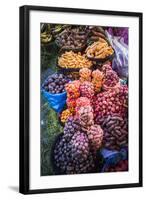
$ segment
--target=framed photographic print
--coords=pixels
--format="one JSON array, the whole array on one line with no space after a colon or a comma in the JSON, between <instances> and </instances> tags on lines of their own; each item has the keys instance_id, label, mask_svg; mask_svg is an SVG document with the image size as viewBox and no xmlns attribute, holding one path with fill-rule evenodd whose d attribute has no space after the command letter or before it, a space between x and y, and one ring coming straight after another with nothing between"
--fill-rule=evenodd
<instances>
[{"instance_id":1,"label":"framed photographic print","mask_svg":"<svg viewBox=\"0 0 146 200\"><path fill-rule=\"evenodd\" d=\"M22 6L20 9L20 192L24 194L90 190L117 188L136 187L142 186L142 13L130 12L96 10L64 8L33 6Z\"/></svg>"}]
</instances>

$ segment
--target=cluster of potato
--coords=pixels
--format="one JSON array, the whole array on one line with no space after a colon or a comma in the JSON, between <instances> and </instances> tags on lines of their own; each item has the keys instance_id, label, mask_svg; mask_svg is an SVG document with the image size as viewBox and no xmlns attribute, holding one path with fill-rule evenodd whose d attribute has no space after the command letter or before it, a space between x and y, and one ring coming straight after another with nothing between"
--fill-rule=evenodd
<instances>
[{"instance_id":1,"label":"cluster of potato","mask_svg":"<svg viewBox=\"0 0 146 200\"><path fill-rule=\"evenodd\" d=\"M83 131L88 131L90 127L94 124L94 119L93 110L91 106L89 104L88 106L80 107L79 111L78 109L78 114L80 122L80 124L82 128Z\"/></svg>"},{"instance_id":2,"label":"cluster of potato","mask_svg":"<svg viewBox=\"0 0 146 200\"><path fill-rule=\"evenodd\" d=\"M72 99L73 98L78 98L80 95L80 82L77 80L71 82L67 84L66 84L65 88L67 93L67 97Z\"/></svg>"},{"instance_id":3,"label":"cluster of potato","mask_svg":"<svg viewBox=\"0 0 146 200\"><path fill-rule=\"evenodd\" d=\"M106 39L106 35L104 29L102 27L96 26L91 26L89 27L90 31L90 40L92 41L96 41L100 38Z\"/></svg>"},{"instance_id":4,"label":"cluster of potato","mask_svg":"<svg viewBox=\"0 0 146 200\"><path fill-rule=\"evenodd\" d=\"M56 39L56 43L63 49L75 49L73 50L80 49L81 47L85 47L87 39L87 35L86 30L80 30L80 28L69 28L67 29L66 29L62 32L60 33Z\"/></svg>"},{"instance_id":5,"label":"cluster of potato","mask_svg":"<svg viewBox=\"0 0 146 200\"><path fill-rule=\"evenodd\" d=\"M65 123L68 119L71 115L72 117L72 112L68 109L64 110L61 114L61 122Z\"/></svg>"},{"instance_id":6,"label":"cluster of potato","mask_svg":"<svg viewBox=\"0 0 146 200\"><path fill-rule=\"evenodd\" d=\"M80 69L79 73L80 79L79 78L80 82L88 81L91 81L91 77L92 71L91 70L87 68L82 68L84 69Z\"/></svg>"},{"instance_id":7,"label":"cluster of potato","mask_svg":"<svg viewBox=\"0 0 146 200\"><path fill-rule=\"evenodd\" d=\"M108 116L103 118L102 125L101 125L104 131L103 143L104 147L105 147L111 150L119 150L123 147L128 146L128 122L127 118L123 118L119 115L118 114L114 114L112 115L108 115Z\"/></svg>"},{"instance_id":8,"label":"cluster of potato","mask_svg":"<svg viewBox=\"0 0 146 200\"><path fill-rule=\"evenodd\" d=\"M92 97L93 97L95 92L94 91L94 87L93 83L88 81L84 81L82 84L81 82L80 89L81 96L86 97L90 99L92 99Z\"/></svg>"},{"instance_id":9,"label":"cluster of potato","mask_svg":"<svg viewBox=\"0 0 146 200\"><path fill-rule=\"evenodd\" d=\"M90 106L91 102L89 101L91 100L86 97L79 97L76 101L76 108L75 109L77 113L79 111L81 107Z\"/></svg>"},{"instance_id":10,"label":"cluster of potato","mask_svg":"<svg viewBox=\"0 0 146 200\"><path fill-rule=\"evenodd\" d=\"M99 125L95 124L93 125L92 125L87 133L88 137L91 147L92 150L95 155L96 153L96 151L101 147L103 138L103 131L101 127Z\"/></svg>"},{"instance_id":11,"label":"cluster of potato","mask_svg":"<svg viewBox=\"0 0 146 200\"><path fill-rule=\"evenodd\" d=\"M116 89L114 88L119 86L119 78L116 72L112 70L107 70L104 76L104 80L103 89L105 90L112 89Z\"/></svg>"},{"instance_id":12,"label":"cluster of potato","mask_svg":"<svg viewBox=\"0 0 146 200\"><path fill-rule=\"evenodd\" d=\"M94 70L92 73L92 84L93 82L95 92L100 92L102 88L103 82L103 77L104 77L102 72L97 69L98 70Z\"/></svg>"},{"instance_id":13,"label":"cluster of potato","mask_svg":"<svg viewBox=\"0 0 146 200\"><path fill-rule=\"evenodd\" d=\"M102 117L108 116L112 114L118 114L122 117L126 117L128 112L128 87L126 86L120 86L114 90L110 90L103 92L100 93L96 95L94 103L94 111L96 118L96 122L99 123Z\"/></svg>"},{"instance_id":14,"label":"cluster of potato","mask_svg":"<svg viewBox=\"0 0 146 200\"><path fill-rule=\"evenodd\" d=\"M40 34L41 38L41 44L47 44L51 42L57 37L58 37L58 36L62 31L68 27L68 25L55 24L51 24L41 23L41 36Z\"/></svg>"}]
</instances>

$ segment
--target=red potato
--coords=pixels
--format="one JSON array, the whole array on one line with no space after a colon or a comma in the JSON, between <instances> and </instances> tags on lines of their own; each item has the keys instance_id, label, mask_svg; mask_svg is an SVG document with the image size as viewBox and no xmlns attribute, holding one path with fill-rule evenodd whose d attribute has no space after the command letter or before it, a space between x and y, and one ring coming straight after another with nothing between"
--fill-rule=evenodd
<instances>
[{"instance_id":1,"label":"red potato","mask_svg":"<svg viewBox=\"0 0 146 200\"><path fill-rule=\"evenodd\" d=\"M127 116L128 108L128 87L126 86L121 86L115 91L108 91L102 92L96 95L94 99L94 106L93 104L94 110L96 121L98 124L101 117L102 116L107 116L108 114L112 114L116 113L123 117Z\"/></svg>"},{"instance_id":2,"label":"red potato","mask_svg":"<svg viewBox=\"0 0 146 200\"><path fill-rule=\"evenodd\" d=\"M128 120L127 118L123 118L118 114L108 114L108 116L104 116L101 114L104 114L105 111L101 111L102 113L97 113L101 116L100 119L98 119L99 124L101 124L101 126L104 132L103 139L103 147L108 149L111 150L119 150L124 147L128 145Z\"/></svg>"},{"instance_id":3,"label":"red potato","mask_svg":"<svg viewBox=\"0 0 146 200\"><path fill-rule=\"evenodd\" d=\"M94 95L94 86L91 82L87 81L83 81L85 82L81 83L80 88L80 92L82 97L86 97L90 99L92 99L92 98Z\"/></svg>"}]
</instances>

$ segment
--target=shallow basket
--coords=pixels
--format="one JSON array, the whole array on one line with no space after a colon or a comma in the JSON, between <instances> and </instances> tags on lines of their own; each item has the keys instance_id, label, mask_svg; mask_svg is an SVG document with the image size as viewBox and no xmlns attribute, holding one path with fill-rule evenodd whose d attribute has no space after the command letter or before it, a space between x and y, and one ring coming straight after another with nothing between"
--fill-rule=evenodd
<instances>
[{"instance_id":1,"label":"shallow basket","mask_svg":"<svg viewBox=\"0 0 146 200\"><path fill-rule=\"evenodd\" d=\"M113 51L113 54L110 55L104 58L98 58L87 56L88 59L92 61L94 61L98 64L102 64L107 61L112 61L115 56L115 52L113 48L114 53ZM105 38L105 39L109 46L111 46L110 42L109 42L108 38Z\"/></svg>"},{"instance_id":2,"label":"shallow basket","mask_svg":"<svg viewBox=\"0 0 146 200\"><path fill-rule=\"evenodd\" d=\"M55 42L56 44L60 49L59 53L61 54L67 51L72 51L76 53L78 52L82 52L86 49L87 45L86 43L84 44L80 47L73 48L68 46L69 47L65 46L62 46L57 43L59 42Z\"/></svg>"},{"instance_id":3,"label":"shallow basket","mask_svg":"<svg viewBox=\"0 0 146 200\"><path fill-rule=\"evenodd\" d=\"M87 57L89 60L94 61L97 63L103 63L107 61L112 61L115 55L115 51L113 54L108 56L104 58L99 58L91 57L87 56Z\"/></svg>"}]
</instances>

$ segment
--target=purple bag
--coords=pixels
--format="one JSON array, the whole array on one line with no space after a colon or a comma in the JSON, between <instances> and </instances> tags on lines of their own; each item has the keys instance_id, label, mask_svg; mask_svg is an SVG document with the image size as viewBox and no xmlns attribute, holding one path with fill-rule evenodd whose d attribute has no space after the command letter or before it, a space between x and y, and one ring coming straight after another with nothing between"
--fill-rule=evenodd
<instances>
[{"instance_id":1,"label":"purple bag","mask_svg":"<svg viewBox=\"0 0 146 200\"><path fill-rule=\"evenodd\" d=\"M122 78L128 78L128 45L124 42L124 38L119 36L115 36L111 34L107 31L106 32L107 36L110 43L114 49L115 51L115 56L112 62L112 68L117 72L119 77Z\"/></svg>"}]
</instances>

